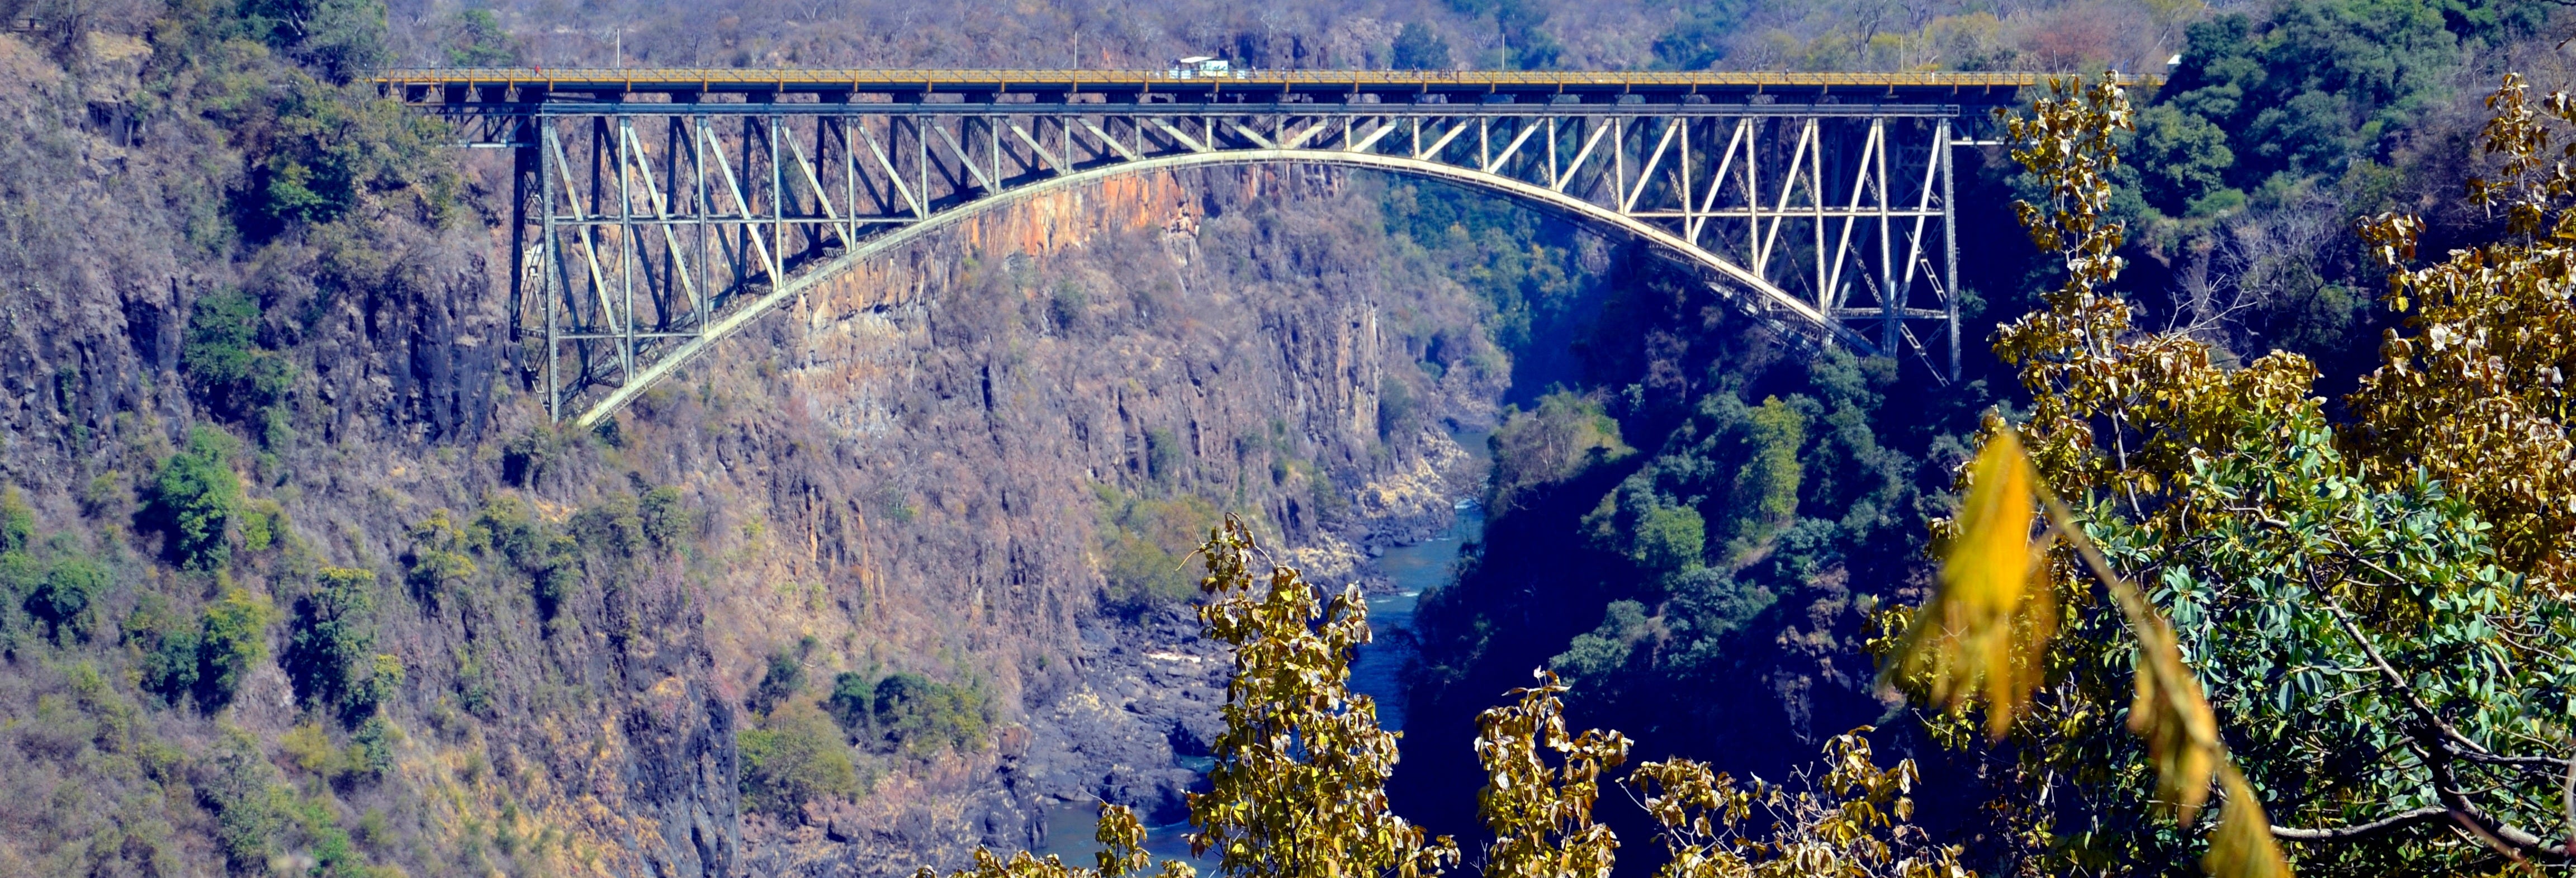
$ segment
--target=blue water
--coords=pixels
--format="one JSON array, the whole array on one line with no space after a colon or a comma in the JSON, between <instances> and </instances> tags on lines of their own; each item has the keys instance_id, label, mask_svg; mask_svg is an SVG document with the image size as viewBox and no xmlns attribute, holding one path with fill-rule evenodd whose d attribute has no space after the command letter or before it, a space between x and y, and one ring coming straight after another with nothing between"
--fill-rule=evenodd
<instances>
[{"instance_id":1,"label":"blue water","mask_svg":"<svg viewBox=\"0 0 2576 878\"><path fill-rule=\"evenodd\" d=\"M1419 543L1391 548L1379 559L1378 566L1394 586L1393 592L1369 598L1369 618L1374 642L1360 649L1354 660L1351 677L1351 690L1374 698L1381 728L1400 731L1404 726L1404 681L1400 678L1406 664L1417 652L1412 628L1416 606L1424 591L1450 584L1455 577L1455 564L1464 543L1480 537L1484 522L1484 511L1472 498L1457 501L1455 520L1448 531Z\"/></svg>"},{"instance_id":2,"label":"blue water","mask_svg":"<svg viewBox=\"0 0 2576 878\"><path fill-rule=\"evenodd\" d=\"M1446 586L1455 579L1455 564L1464 543L1478 539L1484 530L1484 510L1474 499L1461 499L1455 503L1455 518L1449 530L1418 543L1390 548L1378 559L1378 567L1394 586L1391 592L1369 598L1369 620L1374 640L1356 653L1351 674L1351 689L1374 698L1380 726L1391 731L1404 728L1404 667L1417 651L1411 628L1419 598L1427 590ZM1093 840L1097 806L1070 803L1049 809L1047 843L1035 853L1060 855L1069 865L1090 867L1100 846ZM1190 830L1185 822L1148 828L1147 848L1157 861L1174 858L1189 862L1204 877L1218 874L1216 858L1191 857L1185 836ZM1481 435L1459 437L1474 453L1484 449Z\"/></svg>"}]
</instances>

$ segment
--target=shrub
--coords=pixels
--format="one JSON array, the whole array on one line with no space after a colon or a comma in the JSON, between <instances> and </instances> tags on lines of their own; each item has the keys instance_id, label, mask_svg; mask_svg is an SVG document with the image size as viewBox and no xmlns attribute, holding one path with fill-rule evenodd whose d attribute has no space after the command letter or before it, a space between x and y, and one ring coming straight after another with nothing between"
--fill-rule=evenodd
<instances>
[{"instance_id":1,"label":"shrub","mask_svg":"<svg viewBox=\"0 0 2576 878\"><path fill-rule=\"evenodd\" d=\"M578 580L578 541L533 516L525 503L515 497L501 496L490 499L476 518L463 543L479 551L496 551L530 580L541 617L551 620Z\"/></svg>"},{"instance_id":2,"label":"shrub","mask_svg":"<svg viewBox=\"0 0 2576 878\"><path fill-rule=\"evenodd\" d=\"M415 596L434 606L450 584L469 579L477 572L473 563L464 553L466 538L463 531L454 524L447 510L440 509L412 527L409 534L412 542L405 578Z\"/></svg>"},{"instance_id":3,"label":"shrub","mask_svg":"<svg viewBox=\"0 0 2576 878\"><path fill-rule=\"evenodd\" d=\"M25 551L31 548L35 530L32 510L28 507L17 488L10 487L0 491L0 553Z\"/></svg>"},{"instance_id":4,"label":"shrub","mask_svg":"<svg viewBox=\"0 0 2576 878\"><path fill-rule=\"evenodd\" d=\"M166 534L165 553L172 562L192 570L213 570L225 566L231 560L227 533L242 504L240 480L228 466L236 443L222 432L201 426L191 430L188 450L164 460L155 479L146 523Z\"/></svg>"},{"instance_id":5,"label":"shrub","mask_svg":"<svg viewBox=\"0 0 2576 878\"><path fill-rule=\"evenodd\" d=\"M792 703L772 714L761 728L737 732L741 790L745 809L780 816L792 815L807 801L826 796L847 797L857 794L861 785L848 749L828 718L811 706Z\"/></svg>"},{"instance_id":6,"label":"shrub","mask_svg":"<svg viewBox=\"0 0 2576 878\"><path fill-rule=\"evenodd\" d=\"M58 635L67 631L85 640L89 635L91 608L108 588L108 574L93 560L79 555L57 559L49 568L44 578L28 602L30 609L53 625Z\"/></svg>"},{"instance_id":7,"label":"shrub","mask_svg":"<svg viewBox=\"0 0 2576 878\"><path fill-rule=\"evenodd\" d=\"M171 611L159 595L145 594L121 626L125 643L142 653L138 683L143 690L158 696L166 705L175 706L183 701L198 680L200 640L195 622Z\"/></svg>"},{"instance_id":8,"label":"shrub","mask_svg":"<svg viewBox=\"0 0 2576 878\"><path fill-rule=\"evenodd\" d=\"M990 720L987 694L980 687L945 684L913 673L897 673L880 680L873 691L875 724L889 742L915 756L928 757L945 748L963 752L983 749Z\"/></svg>"},{"instance_id":9,"label":"shrub","mask_svg":"<svg viewBox=\"0 0 2576 878\"><path fill-rule=\"evenodd\" d=\"M845 671L835 675L831 692L824 704L825 709L851 738L864 738L874 722L874 685L865 674Z\"/></svg>"},{"instance_id":10,"label":"shrub","mask_svg":"<svg viewBox=\"0 0 2576 878\"><path fill-rule=\"evenodd\" d=\"M1162 500L1135 499L1105 485L1096 489L1100 507L1101 560L1108 607L1130 618L1155 607L1185 603L1196 594L1196 577L1187 571L1186 555L1218 520L1218 514L1208 502L1192 495Z\"/></svg>"},{"instance_id":11,"label":"shrub","mask_svg":"<svg viewBox=\"0 0 2576 878\"><path fill-rule=\"evenodd\" d=\"M267 870L272 840L283 827L283 790L273 785L278 772L261 751L259 742L244 730L227 727L210 757L200 763L193 779L198 796L216 818L218 839L234 872L257 874Z\"/></svg>"},{"instance_id":12,"label":"shrub","mask_svg":"<svg viewBox=\"0 0 2576 878\"><path fill-rule=\"evenodd\" d=\"M643 520L634 497L613 495L598 504L581 510L570 519L569 528L583 549L617 559L631 558L647 544Z\"/></svg>"},{"instance_id":13,"label":"shrub","mask_svg":"<svg viewBox=\"0 0 2576 878\"><path fill-rule=\"evenodd\" d=\"M228 704L252 669L267 658L267 629L274 617L270 606L244 589L234 588L221 600L205 609L200 621L197 650L198 664L194 690L200 709L212 712Z\"/></svg>"},{"instance_id":14,"label":"shrub","mask_svg":"<svg viewBox=\"0 0 2576 878\"><path fill-rule=\"evenodd\" d=\"M666 554L677 552L697 526L692 512L684 507L684 495L674 486L659 486L643 493L637 503L642 532L653 547Z\"/></svg>"},{"instance_id":15,"label":"shrub","mask_svg":"<svg viewBox=\"0 0 2576 878\"><path fill-rule=\"evenodd\" d=\"M236 290L224 290L200 298L193 304L181 350L181 365L191 390L218 416L240 420L282 403L295 380L294 368L281 354L267 349L257 341L263 312L256 296Z\"/></svg>"},{"instance_id":16,"label":"shrub","mask_svg":"<svg viewBox=\"0 0 2576 878\"><path fill-rule=\"evenodd\" d=\"M816 646L816 640L810 635L801 639L795 648L780 648L768 658L763 678L752 696L750 707L756 713L768 713L778 704L792 696L803 687L804 660Z\"/></svg>"},{"instance_id":17,"label":"shrub","mask_svg":"<svg viewBox=\"0 0 2576 878\"><path fill-rule=\"evenodd\" d=\"M380 680L375 652L375 573L362 569L327 567L319 571L319 589L298 603L297 616L284 664L299 699L311 707L334 707L350 720L369 715L397 680Z\"/></svg>"}]
</instances>

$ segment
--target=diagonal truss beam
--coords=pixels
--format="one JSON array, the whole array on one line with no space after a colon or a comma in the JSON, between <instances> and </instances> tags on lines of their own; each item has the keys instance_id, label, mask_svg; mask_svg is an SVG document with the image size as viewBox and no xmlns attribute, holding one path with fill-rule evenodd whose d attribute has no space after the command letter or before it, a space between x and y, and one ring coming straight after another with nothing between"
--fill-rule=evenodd
<instances>
[{"instance_id":1,"label":"diagonal truss beam","mask_svg":"<svg viewBox=\"0 0 2576 878\"><path fill-rule=\"evenodd\" d=\"M1014 109L961 105L951 113L848 104L822 113L766 104L760 113L722 111L722 105L673 105L670 146L636 138L632 117L657 112L631 104L593 114L567 112L541 117L528 149L544 208L531 254L544 265L523 274L543 288L550 410L595 422L753 318L921 235L1039 194L1128 174L1265 163L1313 163L1428 179L1489 191L1584 224L1616 231L1704 277L1741 306L1792 336L1892 357L1904 349L1931 364L1926 337L1955 349L1955 228L1947 180L1952 120L1920 113L1806 115L1710 111L1609 115L1583 109L1392 106L1366 113L1308 113L1288 108L1174 107L1172 113L1096 112L1079 103ZM558 135L556 124L608 122L587 144ZM1871 308L1847 307L1855 289L1872 293ZM1947 323L1949 332L1916 333L1910 323ZM638 298L650 298L654 319L639 315ZM736 132L714 119L743 116Z\"/></svg>"}]
</instances>

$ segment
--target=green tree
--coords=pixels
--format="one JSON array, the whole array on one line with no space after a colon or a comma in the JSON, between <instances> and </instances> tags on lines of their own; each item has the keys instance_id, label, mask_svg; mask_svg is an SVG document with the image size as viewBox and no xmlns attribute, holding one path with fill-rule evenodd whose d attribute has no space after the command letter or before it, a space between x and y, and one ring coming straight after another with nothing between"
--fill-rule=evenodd
<instances>
[{"instance_id":1,"label":"green tree","mask_svg":"<svg viewBox=\"0 0 2576 878\"><path fill-rule=\"evenodd\" d=\"M453 43L446 51L449 65L459 67L499 67L516 66L520 60L518 49L493 12L487 9L470 9L459 12L455 19Z\"/></svg>"},{"instance_id":2,"label":"green tree","mask_svg":"<svg viewBox=\"0 0 2576 878\"><path fill-rule=\"evenodd\" d=\"M345 83L373 69L385 59L386 13L382 0L241 0L238 13L243 27L256 38L316 68L332 81Z\"/></svg>"},{"instance_id":3,"label":"green tree","mask_svg":"<svg viewBox=\"0 0 2576 878\"><path fill-rule=\"evenodd\" d=\"M824 709L847 734L855 739L865 739L873 724L875 712L874 683L864 673L844 671L835 675L832 688L824 703Z\"/></svg>"},{"instance_id":4,"label":"green tree","mask_svg":"<svg viewBox=\"0 0 2576 878\"><path fill-rule=\"evenodd\" d=\"M936 681L908 672L889 675L875 683L872 693L874 723L885 739L911 755L926 758L944 751L969 752L980 750L987 744L987 732L991 722L989 696L980 686L963 686Z\"/></svg>"},{"instance_id":5,"label":"green tree","mask_svg":"<svg viewBox=\"0 0 2576 878\"><path fill-rule=\"evenodd\" d=\"M198 642L198 667L194 691L199 708L211 712L228 705L254 668L268 658L268 628L275 614L267 603L239 587L229 590L223 599L207 607L200 620Z\"/></svg>"},{"instance_id":6,"label":"green tree","mask_svg":"<svg viewBox=\"0 0 2576 878\"><path fill-rule=\"evenodd\" d=\"M782 817L791 817L807 802L818 798L855 796L860 790L860 781L844 740L828 718L810 705L791 702L767 717L762 727L737 732L737 748L741 769L741 791L746 809Z\"/></svg>"},{"instance_id":7,"label":"green tree","mask_svg":"<svg viewBox=\"0 0 2576 878\"><path fill-rule=\"evenodd\" d=\"M1745 440L1752 453L1736 474L1729 495L1737 522L1734 530L1742 539L1760 540L1788 525L1796 516L1803 470L1798 455L1806 440L1806 420L1800 412L1776 397L1767 397L1761 406L1753 408L1746 423Z\"/></svg>"},{"instance_id":8,"label":"green tree","mask_svg":"<svg viewBox=\"0 0 2576 878\"><path fill-rule=\"evenodd\" d=\"M2118 274L2121 228L2103 214L2127 105L2117 90L2097 87L2041 102L2034 117L2012 121L2017 157L2050 184L2051 201L2021 207L2037 242L2063 254L2070 278L2037 310L1999 332L1997 349L2033 393L2027 475L2010 429L1995 421L1959 521L1944 527L1950 549L1941 585L1897 647L1889 675L1952 707L1982 700L1989 730L2017 740L2015 794L1996 806L2013 835L2051 856L2093 865L2171 862L2205 841L2213 874L2276 874L2279 841L2310 874L2453 874L2497 868L2503 857L2560 857L2563 782L2570 765L2557 746L2575 732L2563 705L2576 663L2576 612L2519 577L2489 542L2491 527L2418 461L2351 437L2390 433L2387 414L2356 404L2357 424L2330 422L2303 357L2277 352L2238 369L2219 368L2198 340L2130 331L2128 305L2105 291ZM2509 280L2520 244L2479 256L2445 288L2504 302L2542 288ZM2481 392L2476 370L2425 370L2379 391L2417 405ZM2029 492L2046 499L2050 560L2032 559ZM2454 312L2459 331L2501 335L2496 313ZM2215 781L2227 790L2214 831L2194 822ZM2072 808L2090 828L2061 835L2052 829ZM1934 732L1964 742L1974 730L1943 719ZM2461 472L2463 488L2513 474ZM2483 844L2456 845L2452 826L2468 826ZM2537 154L2508 137L2497 148L2512 157ZM2091 600L2087 580L2105 583L2115 601ZM2127 585L2120 570L2151 578L2147 590Z\"/></svg>"},{"instance_id":9,"label":"green tree","mask_svg":"<svg viewBox=\"0 0 2576 878\"><path fill-rule=\"evenodd\" d=\"M165 554L174 562L190 570L209 571L225 567L230 561L229 531L242 503L240 481L229 466L236 444L228 435L208 426L191 427L187 449L163 461L154 480L146 520L166 535Z\"/></svg>"},{"instance_id":10,"label":"green tree","mask_svg":"<svg viewBox=\"0 0 2576 878\"><path fill-rule=\"evenodd\" d=\"M28 551L32 549L35 532L33 512L16 487L10 486L0 490L0 553Z\"/></svg>"},{"instance_id":11,"label":"green tree","mask_svg":"<svg viewBox=\"0 0 2576 878\"><path fill-rule=\"evenodd\" d=\"M192 390L220 417L243 419L282 402L295 380L294 367L280 354L259 343L262 313L258 297L236 290L223 290L202 297L193 304L181 352L181 364Z\"/></svg>"},{"instance_id":12,"label":"green tree","mask_svg":"<svg viewBox=\"0 0 2576 878\"><path fill-rule=\"evenodd\" d=\"M54 625L57 635L88 639L94 626L95 607L108 589L110 582L108 574L96 561L85 556L75 554L54 559L30 600L31 607L39 617Z\"/></svg>"},{"instance_id":13,"label":"green tree","mask_svg":"<svg viewBox=\"0 0 2576 878\"><path fill-rule=\"evenodd\" d=\"M400 682L400 664L374 652L377 634L376 599L377 576L370 570L326 566L316 574L316 590L297 602L296 616L283 665L300 701L310 707L334 709L353 724L370 715Z\"/></svg>"},{"instance_id":14,"label":"green tree","mask_svg":"<svg viewBox=\"0 0 2576 878\"><path fill-rule=\"evenodd\" d=\"M1400 70L1441 70L1450 68L1450 48L1448 43L1427 26L1417 22L1407 22L1400 30L1391 47L1391 67Z\"/></svg>"}]
</instances>

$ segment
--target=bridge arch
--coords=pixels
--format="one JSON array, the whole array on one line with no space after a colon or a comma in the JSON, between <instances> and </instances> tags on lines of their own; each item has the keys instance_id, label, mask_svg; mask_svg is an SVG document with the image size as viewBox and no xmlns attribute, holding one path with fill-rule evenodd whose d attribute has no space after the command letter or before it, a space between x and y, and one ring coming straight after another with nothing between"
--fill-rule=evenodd
<instances>
[{"instance_id":1,"label":"bridge arch","mask_svg":"<svg viewBox=\"0 0 2576 878\"><path fill-rule=\"evenodd\" d=\"M1464 185L1633 238L1701 275L1762 319L1819 343L1918 359L1939 379L1957 375L1960 351L1951 156L1979 107L2006 104L2042 78L2031 74L1813 74L1268 71L1211 80L1158 71L392 70L376 81L389 97L458 122L467 145L514 150L513 341L542 329L548 413L593 424L778 304L939 229L1034 196L1131 174L1232 165L1291 163L1367 169Z\"/></svg>"},{"instance_id":2,"label":"bridge arch","mask_svg":"<svg viewBox=\"0 0 2576 878\"><path fill-rule=\"evenodd\" d=\"M653 360L580 410L573 420L577 426L595 426L763 316L870 260L895 253L940 231L1041 196L1094 185L1121 176L1238 165L1307 164L1382 171L1457 184L1497 193L1568 219L1628 234L1667 257L1709 272L1764 298L1778 310L1845 341L1868 347L1868 341L1811 304L1795 298L1744 266L1693 244L1671 231L1594 202L1506 176L1411 157L1347 151L1274 148L1180 153L1093 167L1036 180L931 213L928 218L859 240L839 255L810 266L756 297L734 303L707 322L702 331L662 350Z\"/></svg>"}]
</instances>

